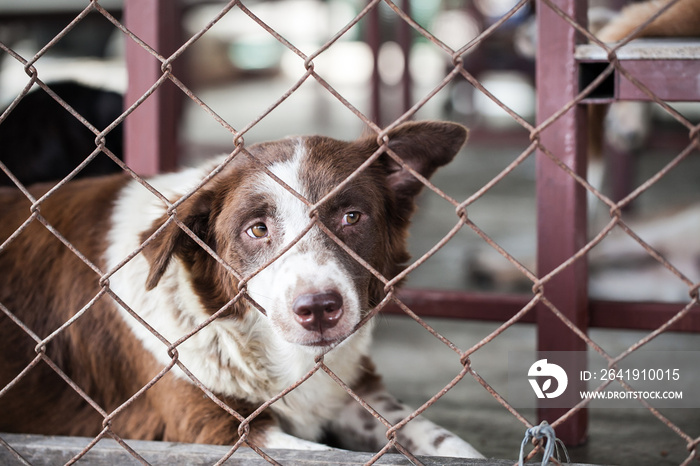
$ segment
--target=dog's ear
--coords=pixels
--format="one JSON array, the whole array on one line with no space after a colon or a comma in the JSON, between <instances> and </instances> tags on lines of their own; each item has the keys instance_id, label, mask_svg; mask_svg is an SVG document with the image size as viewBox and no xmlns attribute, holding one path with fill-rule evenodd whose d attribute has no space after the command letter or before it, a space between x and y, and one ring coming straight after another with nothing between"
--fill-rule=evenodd
<instances>
[{"instance_id":1,"label":"dog's ear","mask_svg":"<svg viewBox=\"0 0 700 466\"><path fill-rule=\"evenodd\" d=\"M414 171L424 178L429 178L440 167L450 162L459 151L467 139L468 133L467 129L459 124L444 122L413 122L400 125L388 132L388 147L404 164L398 162L388 154L384 154L378 159L386 177L388 189L393 193L387 200L386 210L388 231L385 251L382 264L377 266L385 277L393 278L404 269L404 265L410 258L406 242L408 225L415 206L415 196L419 194L424 185L410 170ZM372 280L370 287L370 295L372 302L379 303L384 295L384 284L378 280ZM370 147L376 149L376 140Z\"/></svg>"},{"instance_id":2,"label":"dog's ear","mask_svg":"<svg viewBox=\"0 0 700 466\"><path fill-rule=\"evenodd\" d=\"M149 263L150 269L146 284L146 289L151 290L157 285L167 268L173 255L177 255L186 260L198 253L208 254L172 219L169 224L143 249L143 253ZM213 201L212 193L203 188L176 208L176 218L207 244L211 243L210 232L210 220ZM164 215L153 224L152 228L142 234L143 242L169 220L168 216Z\"/></svg>"},{"instance_id":3,"label":"dog's ear","mask_svg":"<svg viewBox=\"0 0 700 466\"><path fill-rule=\"evenodd\" d=\"M468 136L468 130L459 124L447 122L428 121L430 122L409 122L398 126L388 133L388 147L409 167L424 177L429 178L440 167L450 162L463 146ZM388 155L384 155L387 166L389 187L394 191L401 216L407 218L413 210L413 198L423 189L424 184L408 170Z\"/></svg>"}]
</instances>

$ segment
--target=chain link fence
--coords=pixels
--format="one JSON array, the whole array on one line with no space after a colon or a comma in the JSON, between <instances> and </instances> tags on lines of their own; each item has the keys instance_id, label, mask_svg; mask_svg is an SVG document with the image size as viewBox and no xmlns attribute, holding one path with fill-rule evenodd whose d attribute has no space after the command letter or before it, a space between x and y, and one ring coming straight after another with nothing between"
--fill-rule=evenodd
<instances>
[{"instance_id":1,"label":"chain link fence","mask_svg":"<svg viewBox=\"0 0 700 466\"><path fill-rule=\"evenodd\" d=\"M35 341L37 357L0 390L0 398L38 364L49 365L102 419L102 430L70 463L78 461L103 438L112 438L141 463L147 462L112 426L112 420L177 366L204 395L239 422L239 439L218 462L222 463L246 446L274 465L278 462L249 438L249 426L261 413L318 372L324 372L386 427L386 445L369 461L374 462L394 448L417 464L421 462L397 440L396 433L466 378L473 378L526 429L534 425L470 363L474 353L488 353L491 342L517 323L537 321L540 326L540 350L594 350L612 368L666 331L682 328L698 331L697 320L700 282L677 267L665 254L640 236L627 220L624 209L689 159L697 156L700 149L700 127L666 101L656 85L662 79L638 74L636 65L619 57L628 41L647 23L641 24L621 42L612 45L600 42L587 28L584 2L557 0L521 0L477 36L455 47L416 20L406 2L399 4L386 0L371 0L362 6L351 21L329 35L323 44L309 53L267 24L246 1L230 1L200 30L179 45L173 54L165 55L140 38L97 0L92 1L34 56L25 57L0 42L5 58L21 64L27 74L26 85L0 117L0 126L36 85L49 95L94 135L94 150L62 180L40 197L34 196L3 163L0 168L24 194L32 205L22 226L0 244L0 254L37 221L45 226L91 270L101 289L91 301L44 339L0 302L5 325L16 325L17 331ZM380 146L374 157L385 151L402 163L388 148L387 135L392 128L412 118L443 91L456 83L465 83L500 107L530 138L526 148L496 176L467 198L455 198L416 173L427 189L452 206L455 214L449 232L395 277L384 277L332 234L314 215L305 231L318 227L384 284L385 298L359 326L386 309L412 318L453 353L462 368L447 385L402 421L392 425L356 393L318 357L311 371L251 413L239 413L197 379L178 358L177 348L246 296L246 284L250 277L239 274L178 218L178 208L237 156L255 157L247 150L246 136L269 117L307 82L317 83L375 135ZM42 215L42 205L100 154L106 154L115 164L167 206L168 222L183 230L238 281L239 294L191 332L172 343L157 333L110 288L110 277L143 251L144 244L111 270L104 270L84 256ZM218 23L233 12L243 15L295 56L301 70L296 81L261 113L241 127L231 125L189 88L173 64ZM380 8L401 24L409 26L412 35L440 52L446 65L441 79L432 89L417 98L398 118L384 126L342 94L316 66L316 62L356 27L364 27ZM179 97L189 99L230 134L234 146L226 160L203 179L191 192L175 202L157 191L142 174L138 173L106 144L107 137L165 85L176 85ZM596 93L613 75L631 85L643 99L653 102L688 132L678 155L619 201L610 198L586 179L585 105L616 100L616 94L601 100ZM159 77L109 125L96 127L58 95L37 70L36 64L86 17L101 14L132 47L136 45L160 64ZM169 365L118 408L108 413L45 352L47 345L91 310L93 303L108 296L159 339L172 359ZM612 232L623 232L688 289L685 302L663 305L652 324L629 322L630 326L652 330L620 354L609 354L587 334L591 308L598 306L598 315L613 313L618 306L626 316L633 316L636 308L592 302L586 297L587 257ZM488 43L495 33L528 8L536 11L540 18L540 55L536 60L561 64L567 74L551 76L555 71L539 68L539 118L535 124L508 107L471 72L466 56ZM396 286L465 230L470 230L506 260L533 291L525 298L494 296L484 301L469 294L435 293L427 297L414 290L399 292ZM533 157L540 163L538 196L540 217L558 217L563 204L562 229L543 236L539 241L538 268L515 257L477 224L468 214L471 206ZM450 317L483 318L475 307L486 304L507 309L498 328L472 347L458 347L425 322L424 315L440 315L440 309L456 309ZM585 400L569 409L542 412L559 434L575 443L585 436L586 409L591 400ZM640 404L687 445L686 465L698 459L698 432L687 432L646 401ZM607 223L586 238L586 192L609 210ZM593 43L603 53L602 60L576 59L572 43ZM573 81L579 76L576 61L602 63L591 79L583 83ZM564 246L545 247L553 234L574 237ZM553 34L559 30L566 50L559 56L548 56L557 46ZM666 2L648 23L683 1ZM315 213L332 193L311 207ZM594 389L601 392L614 381L607 381ZM688 100L698 99L697 92L688 91ZM548 96L565 88L569 95ZM301 240L301 236L285 247L285 252ZM697 244L688 244L689 252L697 253ZM546 334L559 333L559 338L544 339ZM551 228L540 218L539 229ZM561 198L551 189L563 189ZM668 70L657 63L657 69Z\"/></svg>"}]
</instances>

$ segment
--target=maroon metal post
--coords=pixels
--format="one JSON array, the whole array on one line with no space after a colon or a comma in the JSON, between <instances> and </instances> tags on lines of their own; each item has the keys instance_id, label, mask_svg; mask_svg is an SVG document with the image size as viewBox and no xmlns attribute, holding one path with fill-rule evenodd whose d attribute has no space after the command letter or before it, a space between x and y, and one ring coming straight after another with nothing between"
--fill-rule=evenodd
<instances>
[{"instance_id":1,"label":"maroon metal post","mask_svg":"<svg viewBox=\"0 0 700 466\"><path fill-rule=\"evenodd\" d=\"M177 162L177 130L180 114L180 104L181 96L176 86L171 81L165 82L125 120L125 162L138 174L147 176L175 169ZM138 37L165 58L176 50L180 39L180 23L179 2L175 0L125 0L124 13L126 27ZM130 106L144 95L163 74L161 62L132 40L127 39L126 50L126 58L128 71L128 85L125 102L126 107Z\"/></svg>"},{"instance_id":2,"label":"maroon metal post","mask_svg":"<svg viewBox=\"0 0 700 466\"><path fill-rule=\"evenodd\" d=\"M379 70L379 53L382 42L379 4L367 14L367 25L366 40L372 52L373 58L373 69L370 82L370 118L380 126L389 123L383 120L386 116L382 111L382 82ZM412 105L412 83L410 67L410 55L412 44L413 27L405 21L398 19L398 23L394 32L398 44L403 54L403 72L401 80L401 94L402 112L408 111ZM407 15L411 15L410 0L402 0L401 8Z\"/></svg>"},{"instance_id":3,"label":"maroon metal post","mask_svg":"<svg viewBox=\"0 0 700 466\"><path fill-rule=\"evenodd\" d=\"M380 19L379 6L377 5L367 14L367 26L366 39L372 52L373 60L373 64L370 87L370 97L371 101L370 118L378 125L382 125L381 102L381 78L379 72L379 51L381 43L380 32Z\"/></svg>"},{"instance_id":4,"label":"maroon metal post","mask_svg":"<svg viewBox=\"0 0 700 466\"><path fill-rule=\"evenodd\" d=\"M538 275L543 277L571 257L585 245L587 230L585 190L570 176L560 168L542 151L537 152ZM539 0L537 5L538 49L536 66L537 98L537 120L539 124L561 109L576 96L578 88L578 69L574 54L579 34L543 1ZM544 285L544 296L562 313L585 333L588 327L587 266L585 257L563 270ZM585 174L586 166L585 108L577 104L541 133L541 142L553 154L579 174ZM538 351L585 351L586 345L545 305L539 304L536 310L538 333ZM584 408L556 427L557 436L568 445L577 445L586 441L588 414ZM556 5L579 23L585 25L587 2L579 0L552 0ZM540 419L552 423L568 412L565 408L539 407L538 412ZM574 379L568 381L576 393L583 383Z\"/></svg>"},{"instance_id":5,"label":"maroon metal post","mask_svg":"<svg viewBox=\"0 0 700 466\"><path fill-rule=\"evenodd\" d=\"M402 111L405 112L409 110L412 104L412 80L410 66L410 57L413 40L412 41L413 29L406 21L400 21L398 25L397 39L403 54L403 72L401 84L402 88ZM403 0L401 6L403 10L407 15L411 16L411 7L410 0Z\"/></svg>"}]
</instances>

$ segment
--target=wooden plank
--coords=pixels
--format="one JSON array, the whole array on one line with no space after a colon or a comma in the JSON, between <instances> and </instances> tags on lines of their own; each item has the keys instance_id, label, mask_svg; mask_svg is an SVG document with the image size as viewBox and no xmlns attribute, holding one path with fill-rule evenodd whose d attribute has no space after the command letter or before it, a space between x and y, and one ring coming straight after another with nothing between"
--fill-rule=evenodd
<instances>
[{"instance_id":1,"label":"wooden plank","mask_svg":"<svg viewBox=\"0 0 700 466\"><path fill-rule=\"evenodd\" d=\"M34 435L10 434L0 434L0 437L22 455L31 465L38 466L64 464L84 448L93 439L80 437L50 437ZM197 444L127 440L127 444L153 465L211 465L223 458L229 451L231 447ZM295 466L340 465L362 465L368 463L374 454L339 450L324 451L280 450L267 449L264 451L281 464ZM96 444L78 464L88 464L92 466L111 466L117 464L140 464L137 460L112 439L103 439ZM458 458L420 457L421 462L428 466L444 465L449 466L483 466L487 465L502 466L511 466L514 460L484 459L467 460ZM227 465L256 466L269 466L269 463L249 448L242 448L223 464ZM408 465L412 464L407 458L398 454L385 454L375 464L383 465ZM0 444L0 464L20 464L10 452ZM520 445L514 445L514 451L518 451Z\"/></svg>"}]
</instances>

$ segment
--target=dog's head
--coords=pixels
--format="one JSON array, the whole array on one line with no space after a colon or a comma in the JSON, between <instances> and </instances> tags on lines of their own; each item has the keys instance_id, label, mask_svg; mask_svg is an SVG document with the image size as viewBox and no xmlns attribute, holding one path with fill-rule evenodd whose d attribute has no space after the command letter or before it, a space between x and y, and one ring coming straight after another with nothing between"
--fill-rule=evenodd
<instances>
[{"instance_id":1,"label":"dog's head","mask_svg":"<svg viewBox=\"0 0 700 466\"><path fill-rule=\"evenodd\" d=\"M216 312L239 293L240 278L245 278L247 294L232 307L229 319L249 310L253 301L264 311L276 332L286 341L310 347L325 348L349 336L364 314L382 300L384 286L374 273L390 279L400 272L409 258L406 248L406 233L416 197L424 185L411 171L427 178L439 167L450 162L466 140L467 130L460 125L440 122L404 123L388 133L388 148L404 162L399 164L386 152L359 170L379 148L375 136L347 142L317 136L293 138L250 146L247 154L241 153L219 174L177 208L177 218L214 251L236 274L230 272L172 221L143 250L151 266L147 289L155 288L173 256L177 258L189 273L196 294L207 311ZM146 236L162 225L164 218ZM275 177L271 176L260 167L266 167Z\"/></svg>"}]
</instances>

